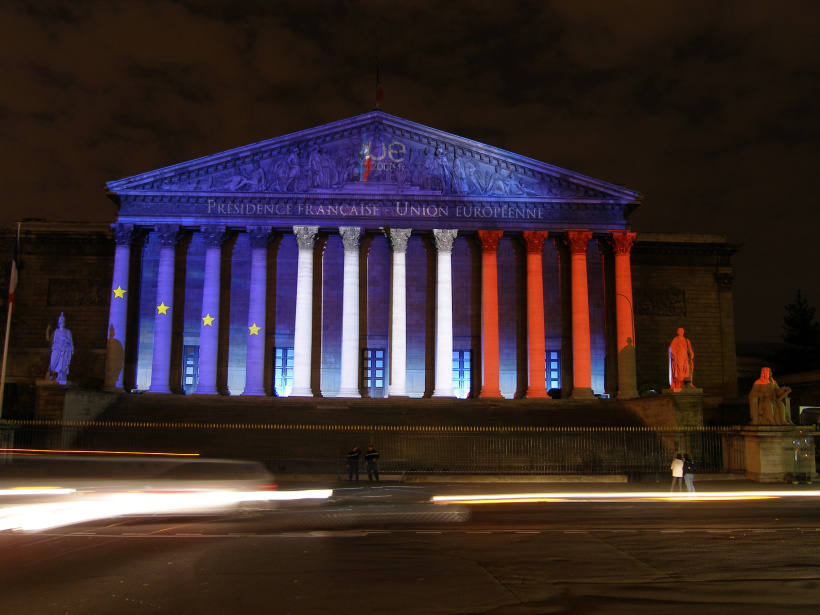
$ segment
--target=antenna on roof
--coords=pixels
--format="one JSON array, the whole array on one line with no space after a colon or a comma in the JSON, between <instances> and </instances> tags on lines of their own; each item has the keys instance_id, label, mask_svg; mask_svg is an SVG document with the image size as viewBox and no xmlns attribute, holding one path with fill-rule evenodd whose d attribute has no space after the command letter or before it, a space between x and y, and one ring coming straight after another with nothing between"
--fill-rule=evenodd
<instances>
[{"instance_id":1,"label":"antenna on roof","mask_svg":"<svg viewBox=\"0 0 820 615\"><path fill-rule=\"evenodd\" d=\"M379 110L382 108L383 94L382 87L380 81L379 69L378 62L378 57L377 53L375 57L376 65L376 99L374 107L375 110Z\"/></svg>"}]
</instances>

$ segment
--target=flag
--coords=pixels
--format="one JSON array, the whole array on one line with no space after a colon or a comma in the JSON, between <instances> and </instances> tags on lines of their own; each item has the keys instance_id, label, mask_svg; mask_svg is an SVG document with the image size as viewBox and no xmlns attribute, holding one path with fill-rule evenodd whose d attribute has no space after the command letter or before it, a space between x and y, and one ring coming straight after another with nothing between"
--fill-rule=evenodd
<instances>
[{"instance_id":1,"label":"flag","mask_svg":"<svg viewBox=\"0 0 820 615\"><path fill-rule=\"evenodd\" d=\"M12 312L14 311L15 299L15 295L18 278L18 269L17 265L18 259L18 249L19 237L15 237L11 269L9 288L8 304Z\"/></svg>"}]
</instances>

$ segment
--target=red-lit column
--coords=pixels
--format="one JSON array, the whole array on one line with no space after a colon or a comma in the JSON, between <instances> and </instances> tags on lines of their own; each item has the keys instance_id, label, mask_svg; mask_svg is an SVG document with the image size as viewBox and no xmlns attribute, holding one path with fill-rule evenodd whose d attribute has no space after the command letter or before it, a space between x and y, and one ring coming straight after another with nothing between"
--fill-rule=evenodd
<instances>
[{"instance_id":1,"label":"red-lit column","mask_svg":"<svg viewBox=\"0 0 820 615\"><path fill-rule=\"evenodd\" d=\"M571 395L571 399L582 399L594 397L591 385L591 356L589 306L586 252L588 242L592 235L590 231L569 231L567 241L571 255L572 326L573 366L573 391Z\"/></svg>"},{"instance_id":2,"label":"red-lit column","mask_svg":"<svg viewBox=\"0 0 820 615\"><path fill-rule=\"evenodd\" d=\"M614 249L615 261L616 322L619 398L638 398L636 368L634 316L631 277L630 251L637 233L625 232L614 232L608 240Z\"/></svg>"},{"instance_id":3,"label":"red-lit column","mask_svg":"<svg viewBox=\"0 0 820 615\"><path fill-rule=\"evenodd\" d=\"M497 254L499 241L503 235L503 230L479 230L478 234L482 249L482 368L483 374L481 391L479 397L501 397L499 382L500 367L499 350L498 295Z\"/></svg>"},{"instance_id":4,"label":"red-lit column","mask_svg":"<svg viewBox=\"0 0 820 615\"><path fill-rule=\"evenodd\" d=\"M549 398L546 387L546 368L543 289L542 258L543 243L549 235L545 231L524 231L523 236L527 254L527 316L529 371L526 398Z\"/></svg>"}]
</instances>

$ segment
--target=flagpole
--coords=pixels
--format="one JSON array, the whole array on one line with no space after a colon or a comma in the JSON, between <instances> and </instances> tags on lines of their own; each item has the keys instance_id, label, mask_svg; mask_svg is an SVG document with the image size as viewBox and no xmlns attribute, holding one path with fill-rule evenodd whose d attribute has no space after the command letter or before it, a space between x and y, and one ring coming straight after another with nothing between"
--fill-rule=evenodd
<instances>
[{"instance_id":1,"label":"flagpole","mask_svg":"<svg viewBox=\"0 0 820 615\"><path fill-rule=\"evenodd\" d=\"M0 372L0 420L2 420L3 405L6 373L7 359L10 335L11 320L14 304L13 302L9 302L3 355L2 364L2 372ZM20 221L17 224L17 233L15 246L19 249L20 225ZM19 259L19 254L14 256ZM14 264L16 268L16 261Z\"/></svg>"}]
</instances>

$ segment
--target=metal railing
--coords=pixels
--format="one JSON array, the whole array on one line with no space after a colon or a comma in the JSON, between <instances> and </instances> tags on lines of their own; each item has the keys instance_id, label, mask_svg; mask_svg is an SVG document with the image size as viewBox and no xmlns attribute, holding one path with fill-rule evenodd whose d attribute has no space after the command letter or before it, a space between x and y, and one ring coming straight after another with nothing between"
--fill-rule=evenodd
<instances>
[{"instance_id":1,"label":"metal railing","mask_svg":"<svg viewBox=\"0 0 820 615\"><path fill-rule=\"evenodd\" d=\"M677 452L689 453L699 473L742 473L745 469L743 440L739 428L705 428L667 429L624 427L561 428L523 427L515 428L342 425L293 425L138 423L19 421L5 423L13 432L13 451L56 451L152 453L195 453L203 457L262 461L274 473L304 474L315 473L329 474L344 473L346 453L356 444L362 449L372 443L381 454L380 473L392 474L621 475L634 476L668 474L670 462Z\"/></svg>"}]
</instances>

